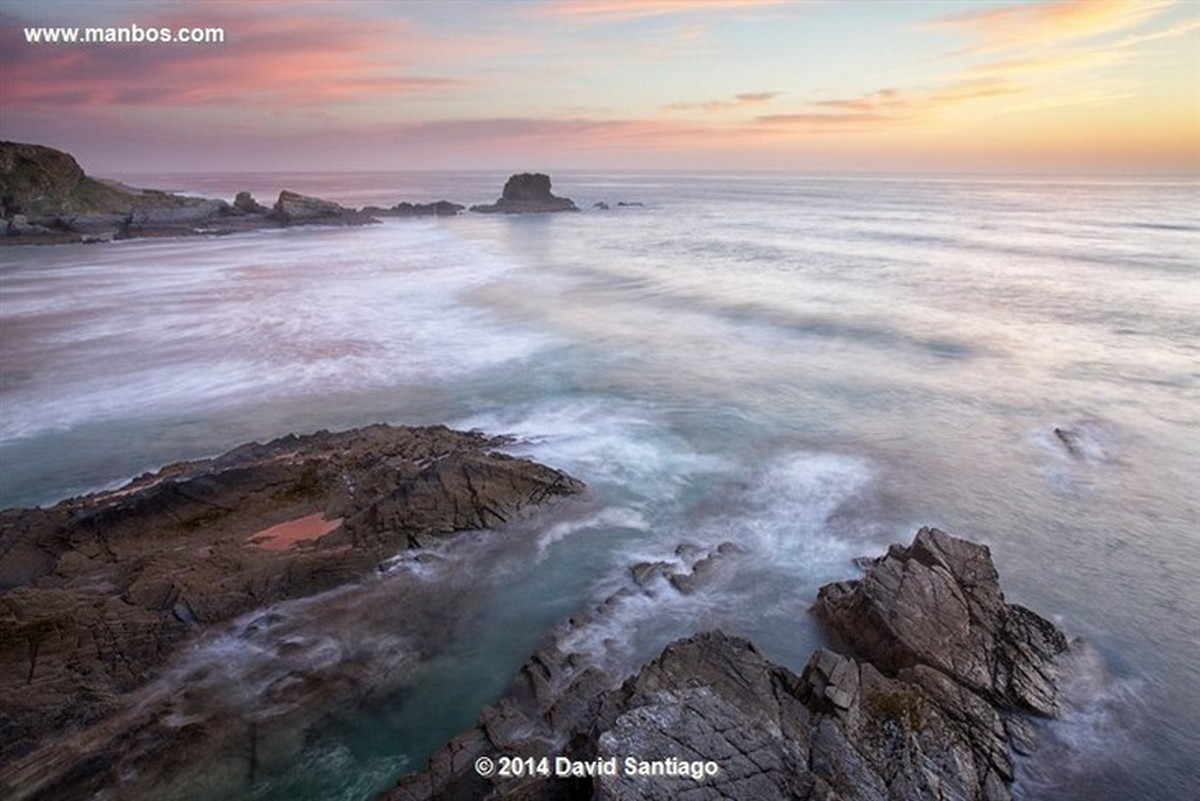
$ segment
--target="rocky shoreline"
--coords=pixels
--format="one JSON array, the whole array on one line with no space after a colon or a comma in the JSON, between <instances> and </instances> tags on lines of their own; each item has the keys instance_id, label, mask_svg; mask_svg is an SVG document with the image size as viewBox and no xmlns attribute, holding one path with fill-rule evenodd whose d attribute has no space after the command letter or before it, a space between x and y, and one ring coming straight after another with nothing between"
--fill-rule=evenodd
<instances>
[{"instance_id":1,"label":"rocky shoreline","mask_svg":"<svg viewBox=\"0 0 1200 801\"><path fill-rule=\"evenodd\" d=\"M714 630L671 643L658 657L621 683L569 649L570 630L588 624L590 617L577 619L524 665L509 695L482 712L476 725L435 752L424 772L404 777L382 801L423 801L427 799L744 799L750 801L777 799L883 799L903 801L943 798L1009 801L1015 773L1014 757L1036 748L1033 719L1058 715L1060 679L1073 646L1053 624L1021 606L1006 604L988 548L926 527L908 547L896 545L869 565L862 579L823 586L813 610L841 651L819 648L799 675L764 658L752 643ZM680 591L690 591L740 553L728 542L713 551L694 553L682 569L660 562L630 568L643 591L659 576ZM478 775L476 759L497 767L514 756L536 769L518 776ZM595 609L592 617L607 615L626 598L619 592ZM647 762L675 768L661 775L639 775L637 765ZM548 774L535 772L543 756ZM555 772L574 765L573 776Z\"/></svg>"},{"instance_id":2,"label":"rocky shoreline","mask_svg":"<svg viewBox=\"0 0 1200 801\"><path fill-rule=\"evenodd\" d=\"M233 202L179 195L159 190L133 188L116 182L89 177L70 154L40 145L0 141L0 245L95 243L134 238L215 235L298 226L358 226L379 223L381 217L456 216L468 207L445 200L422 203L403 201L389 207L367 206L359 210L283 189L272 206L262 205L246 191L238 192ZM537 214L579 210L571 199L552 195L550 177L540 173L523 173L510 176L496 203L470 206L472 213Z\"/></svg>"},{"instance_id":3,"label":"rocky shoreline","mask_svg":"<svg viewBox=\"0 0 1200 801\"><path fill-rule=\"evenodd\" d=\"M337 710L388 702L444 638L446 622L470 607L469 577L376 582L385 593L363 602L373 577L406 551L416 567L453 533L502 526L549 501L579 494L584 485L561 472L496 451L509 440L473 432L379 425L244 445L216 458L174 464L115 489L40 508L0 512L0 794L13 799L82 799L103 792L129 798L215 798L244 792L260 771L285 768ZM1060 678L1075 647L1050 621L1005 600L987 547L924 528L912 541L866 563L862 578L823 586L812 609L834 646L817 650L799 675L768 660L748 641L710 630L680 640L628 677L579 647L581 633L665 593L697 593L736 574L747 552L736 543L678 545L673 560L630 564L630 584L567 622L521 668L508 693L481 713L475 725L434 752L425 771L402 777L384 801L439 799L919 799L940 798L1011 800L1016 757L1036 749L1035 720L1060 713ZM516 757L578 766L571 775L480 776L475 760ZM340 645L314 640L296 621L308 616L351 620ZM650 762L706 766L707 774L639 775L622 767L630 756Z\"/></svg>"},{"instance_id":4,"label":"rocky shoreline","mask_svg":"<svg viewBox=\"0 0 1200 801\"><path fill-rule=\"evenodd\" d=\"M285 437L265 444L250 443L213 459L175 464L141 477L121 489L68 500L49 508L11 509L0 513L0 748L0 797L81 799L102 788L117 788L122 797L138 798L226 749L245 750L248 729L257 765L279 741L313 726L330 699L386 692L402 682L407 650L384 651L374 642L315 669L307 658L280 672L236 713L216 714L213 698L199 697L214 665L201 665L183 683L197 699L154 689L165 669L180 669L179 650L225 623L291 598L313 597L369 578L400 551L424 548L458 532L500 526L551 500L581 493L584 485L561 472L496 451L509 440L439 427L412 428L378 425L344 432ZM269 612L235 626L236 649L283 648L271 659L287 668L290 650L304 647L300 639L258 637L281 619ZM397 675L370 675L389 659ZM260 702L271 714L244 716Z\"/></svg>"}]
</instances>

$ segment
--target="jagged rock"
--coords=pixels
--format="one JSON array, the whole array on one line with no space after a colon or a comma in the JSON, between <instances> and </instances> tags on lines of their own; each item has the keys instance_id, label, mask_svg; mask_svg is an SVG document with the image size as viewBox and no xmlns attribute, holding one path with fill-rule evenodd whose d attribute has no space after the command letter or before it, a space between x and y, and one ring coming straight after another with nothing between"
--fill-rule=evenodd
<instances>
[{"instance_id":1,"label":"jagged rock","mask_svg":"<svg viewBox=\"0 0 1200 801\"><path fill-rule=\"evenodd\" d=\"M538 173L513 174L506 182L500 199L494 204L472 206L471 211L483 213L537 213L567 211L579 211L572 200L567 198L557 197L551 193L551 181L548 175Z\"/></svg>"},{"instance_id":2,"label":"jagged rock","mask_svg":"<svg viewBox=\"0 0 1200 801\"><path fill-rule=\"evenodd\" d=\"M262 205L255 200L249 191L239 191L236 196L233 205L238 210L248 214L268 214L270 209Z\"/></svg>"},{"instance_id":3,"label":"jagged rock","mask_svg":"<svg viewBox=\"0 0 1200 801\"><path fill-rule=\"evenodd\" d=\"M994 565L987 547L949 536L937 529L921 528L910 547L893 546L861 580L827 585L821 589L813 611L845 646L891 676L918 666L927 666L947 676L968 689L1005 708L1023 708L1042 715L1056 714L1057 658L1067 650L1067 639L1049 622L1023 607L1005 604ZM937 599L936 609L931 609L931 599Z\"/></svg>"},{"instance_id":4,"label":"jagged rock","mask_svg":"<svg viewBox=\"0 0 1200 801\"><path fill-rule=\"evenodd\" d=\"M1027 750L1032 736L1025 714L1054 714L1058 667L1069 646L1057 628L1022 607L1005 604L988 548L923 528L908 548L897 545L871 564L862 580L823 586L815 609L833 636L849 649L848 655L819 648L799 676L765 659L750 642L709 631L676 642L619 687L593 667L569 662L555 646L539 652L523 669L510 695L481 714L480 723L434 755L428 772L403 778L386 801L421 801L432 798L552 799L574 797L611 801L638 799L908 801L942 798L969 801L1009 801L1014 773L1013 750ZM471 769L475 758L501 754L562 754L574 760L617 764L616 772L582 778L529 781L482 779ZM690 770L649 777L624 767L630 755L639 761L686 762ZM666 562L646 562L631 569L639 583L670 572ZM705 559L733 554L716 549L695 560L689 574L703 582Z\"/></svg>"},{"instance_id":5,"label":"jagged rock","mask_svg":"<svg viewBox=\"0 0 1200 801\"><path fill-rule=\"evenodd\" d=\"M497 525L553 498L578 493L583 485L561 472L494 451L506 440L439 427L408 428L379 425L338 433L323 432L246 445L213 459L174 464L135 480L122 489L66 500L52 507L0 511L0 751L0 797L85 797L87 788L117 781L119 755L145 774L161 754L179 745L154 727L160 724L124 709L128 694L146 683L190 632L283 599L312 595L361 578L398 551L462 530ZM69 729L83 730L92 750L54 740ZM309 684L291 692L317 693L320 685Z\"/></svg>"},{"instance_id":6,"label":"jagged rock","mask_svg":"<svg viewBox=\"0 0 1200 801\"><path fill-rule=\"evenodd\" d=\"M370 215L347 208L331 201L303 195L287 190L282 190L271 213L271 217L287 224L305 224L319 222L326 224L357 225L376 222Z\"/></svg>"},{"instance_id":7,"label":"jagged rock","mask_svg":"<svg viewBox=\"0 0 1200 801\"><path fill-rule=\"evenodd\" d=\"M389 208L382 208L374 206L363 207L362 212L374 216L412 217L417 216L454 216L464 210L465 206L445 200L440 200L435 202L420 204L415 204L408 202L401 202Z\"/></svg>"},{"instance_id":8,"label":"jagged rock","mask_svg":"<svg viewBox=\"0 0 1200 801\"><path fill-rule=\"evenodd\" d=\"M610 208L609 204L602 201L598 201L593 204L592 208L599 210L609 210Z\"/></svg>"}]
</instances>

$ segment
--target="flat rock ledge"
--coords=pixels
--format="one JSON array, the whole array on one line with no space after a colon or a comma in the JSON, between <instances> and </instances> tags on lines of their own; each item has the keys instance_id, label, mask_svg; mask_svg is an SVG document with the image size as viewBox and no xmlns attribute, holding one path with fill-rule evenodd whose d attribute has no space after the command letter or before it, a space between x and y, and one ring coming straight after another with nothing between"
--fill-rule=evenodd
<instances>
[{"instance_id":1,"label":"flat rock ledge","mask_svg":"<svg viewBox=\"0 0 1200 801\"><path fill-rule=\"evenodd\" d=\"M935 799L1009 801L1016 755L1034 748L1032 718L1057 714L1059 678L1071 646L1055 625L1022 607L1005 603L989 548L924 527L909 546L893 545L887 554L869 563L864 578L823 586L813 610L841 651L817 650L799 675L768 661L750 642L712 630L670 644L659 657L622 683L550 645L525 664L510 695L483 711L476 725L434 753L425 772L403 777L385 801L436 799L668 799L769 801L773 799L908 801ZM477 758L502 756L565 758L615 769L602 775L567 777L480 777L474 768ZM641 776L625 771L626 757L644 761L715 762L716 775ZM733 553L726 548L702 556L685 575L698 581ZM633 567L635 577L654 573L652 564Z\"/></svg>"},{"instance_id":2,"label":"flat rock ledge","mask_svg":"<svg viewBox=\"0 0 1200 801\"><path fill-rule=\"evenodd\" d=\"M132 700L179 648L210 626L286 599L306 597L368 577L396 553L434 543L455 532L495 527L553 499L582 492L582 483L556 470L496 451L510 440L437 426L417 428L377 425L336 433L324 432L241 446L216 458L170 465L118 489L67 500L51 507L0 511L0 798L84 798L133 774L150 781L171 753L193 756L200 752L198 726L181 741L177 723L167 726L162 713Z\"/></svg>"}]
</instances>

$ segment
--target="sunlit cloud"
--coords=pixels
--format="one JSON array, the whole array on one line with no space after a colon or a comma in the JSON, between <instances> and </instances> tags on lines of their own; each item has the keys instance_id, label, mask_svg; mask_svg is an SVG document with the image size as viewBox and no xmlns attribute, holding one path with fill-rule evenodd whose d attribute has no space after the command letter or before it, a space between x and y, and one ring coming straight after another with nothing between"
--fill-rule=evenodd
<instances>
[{"instance_id":1,"label":"sunlit cloud","mask_svg":"<svg viewBox=\"0 0 1200 801\"><path fill-rule=\"evenodd\" d=\"M979 44L966 52L986 53L1018 48L1043 47L1078 41L1136 28L1171 6L1167 0L1056 0L1048 2L1004 6L970 11L942 17L928 23L929 27L963 32L979 40Z\"/></svg>"},{"instance_id":2,"label":"sunlit cloud","mask_svg":"<svg viewBox=\"0 0 1200 801\"><path fill-rule=\"evenodd\" d=\"M952 82L925 90L905 92L895 88L886 88L870 92L858 97L814 100L807 103L808 108L792 113L760 115L753 121L760 130L779 132L835 132L876 131L888 127L909 126L927 121L938 111L1004 95L1015 95L1024 91L1021 87L1000 79L979 78Z\"/></svg>"},{"instance_id":3,"label":"sunlit cloud","mask_svg":"<svg viewBox=\"0 0 1200 801\"><path fill-rule=\"evenodd\" d=\"M0 27L0 63L4 63L4 101L8 110L50 106L95 107L114 105L172 107L216 104L278 110L450 89L468 84L466 80L411 72L414 51L425 51L418 36L404 21L300 16L285 18L238 12L221 17L228 30L226 43L201 46L168 45L30 45L24 41L20 23L8 16ZM152 25L172 28L195 21L168 14L155 18ZM380 57L388 53L402 53L397 57Z\"/></svg>"},{"instance_id":4,"label":"sunlit cloud","mask_svg":"<svg viewBox=\"0 0 1200 801\"><path fill-rule=\"evenodd\" d=\"M738 94L728 99L704 101L700 102L687 102L673 103L663 107L665 111L674 112L702 111L708 113L717 113L763 105L782 94L778 92L748 92Z\"/></svg>"}]
</instances>

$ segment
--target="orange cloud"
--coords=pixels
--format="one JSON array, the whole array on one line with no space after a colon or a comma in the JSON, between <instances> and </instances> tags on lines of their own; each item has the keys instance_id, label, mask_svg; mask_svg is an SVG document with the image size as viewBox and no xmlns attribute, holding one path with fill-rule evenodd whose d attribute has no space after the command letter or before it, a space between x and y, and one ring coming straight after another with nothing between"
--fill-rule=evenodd
<instances>
[{"instance_id":1,"label":"orange cloud","mask_svg":"<svg viewBox=\"0 0 1200 801\"><path fill-rule=\"evenodd\" d=\"M1136 28L1171 5L1164 0L1067 0L1063 2L1046 2L978 10L940 18L929 23L930 27L967 32L982 40L981 44L967 52L985 53L1017 48L1050 46Z\"/></svg>"},{"instance_id":2,"label":"orange cloud","mask_svg":"<svg viewBox=\"0 0 1200 801\"><path fill-rule=\"evenodd\" d=\"M787 114L762 115L754 119L757 130L772 133L841 133L875 131L888 127L911 126L927 121L938 111L997 96L1018 94L1025 90L1000 79L980 78L952 82L939 87L915 92L903 92L894 88L881 89L858 97L817 100L808 102L809 109Z\"/></svg>"},{"instance_id":3,"label":"orange cloud","mask_svg":"<svg viewBox=\"0 0 1200 801\"><path fill-rule=\"evenodd\" d=\"M736 94L732 99L697 102L672 103L663 108L668 111L687 111L722 112L744 107L764 104L779 96L779 92L749 92Z\"/></svg>"}]
</instances>

